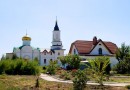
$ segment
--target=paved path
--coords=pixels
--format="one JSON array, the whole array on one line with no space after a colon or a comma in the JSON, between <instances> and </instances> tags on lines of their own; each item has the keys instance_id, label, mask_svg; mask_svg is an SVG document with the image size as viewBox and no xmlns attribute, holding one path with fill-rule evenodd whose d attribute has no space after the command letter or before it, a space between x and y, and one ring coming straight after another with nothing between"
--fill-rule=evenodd
<instances>
[{"instance_id":1,"label":"paved path","mask_svg":"<svg viewBox=\"0 0 130 90\"><path fill-rule=\"evenodd\" d=\"M72 81L68 80L62 80L55 78L52 76L45 74L41 74L40 77L45 80L50 81L60 82L65 83L74 83ZM124 83L110 82L104 82L104 85L115 86L123 86L130 85L130 83ZM94 85L100 85L97 83L93 83L90 81L88 81L87 84Z\"/></svg>"}]
</instances>

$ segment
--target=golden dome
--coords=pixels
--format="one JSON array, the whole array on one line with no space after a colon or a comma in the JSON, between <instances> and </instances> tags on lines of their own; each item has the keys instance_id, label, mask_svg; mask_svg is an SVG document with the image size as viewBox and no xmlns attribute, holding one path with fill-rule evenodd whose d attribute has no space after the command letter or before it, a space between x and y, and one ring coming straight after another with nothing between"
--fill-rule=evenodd
<instances>
[{"instance_id":1,"label":"golden dome","mask_svg":"<svg viewBox=\"0 0 130 90\"><path fill-rule=\"evenodd\" d=\"M31 38L30 37L26 35L27 36L22 37L22 40L27 40L31 41Z\"/></svg>"}]
</instances>

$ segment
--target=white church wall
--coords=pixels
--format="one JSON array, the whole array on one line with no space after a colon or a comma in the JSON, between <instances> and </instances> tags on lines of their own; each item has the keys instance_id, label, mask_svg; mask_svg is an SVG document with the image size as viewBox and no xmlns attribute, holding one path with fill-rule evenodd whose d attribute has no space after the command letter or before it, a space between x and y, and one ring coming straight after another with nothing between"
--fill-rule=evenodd
<instances>
[{"instance_id":1,"label":"white church wall","mask_svg":"<svg viewBox=\"0 0 130 90\"><path fill-rule=\"evenodd\" d=\"M40 51L36 49L34 49L33 52L33 59L38 58L39 61L40 58Z\"/></svg>"},{"instance_id":2,"label":"white church wall","mask_svg":"<svg viewBox=\"0 0 130 90\"><path fill-rule=\"evenodd\" d=\"M32 47L28 46L24 46L23 48L22 46L21 53L21 57L27 59L31 59L32 60L33 59L32 52Z\"/></svg>"},{"instance_id":3,"label":"white church wall","mask_svg":"<svg viewBox=\"0 0 130 90\"><path fill-rule=\"evenodd\" d=\"M16 49L14 52L14 55L15 53L17 57L20 57L20 49Z\"/></svg>"},{"instance_id":4,"label":"white church wall","mask_svg":"<svg viewBox=\"0 0 130 90\"><path fill-rule=\"evenodd\" d=\"M53 41L60 41L60 31L53 31Z\"/></svg>"},{"instance_id":5,"label":"white church wall","mask_svg":"<svg viewBox=\"0 0 130 90\"><path fill-rule=\"evenodd\" d=\"M52 60L56 59L55 58L55 54L54 53L50 54L52 53L47 53L47 51L45 55L45 53L41 53L41 65L49 65L49 61ZM46 59L46 63L44 63L44 59Z\"/></svg>"}]
</instances>

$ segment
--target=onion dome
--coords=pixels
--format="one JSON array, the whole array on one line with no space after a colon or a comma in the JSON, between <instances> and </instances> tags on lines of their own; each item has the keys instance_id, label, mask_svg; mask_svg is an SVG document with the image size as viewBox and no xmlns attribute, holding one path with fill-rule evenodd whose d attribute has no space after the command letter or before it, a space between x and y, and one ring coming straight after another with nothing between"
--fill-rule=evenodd
<instances>
[{"instance_id":1,"label":"onion dome","mask_svg":"<svg viewBox=\"0 0 130 90\"><path fill-rule=\"evenodd\" d=\"M23 40L27 40L31 41L31 37L30 37L26 35L27 36L23 36L22 39Z\"/></svg>"}]
</instances>

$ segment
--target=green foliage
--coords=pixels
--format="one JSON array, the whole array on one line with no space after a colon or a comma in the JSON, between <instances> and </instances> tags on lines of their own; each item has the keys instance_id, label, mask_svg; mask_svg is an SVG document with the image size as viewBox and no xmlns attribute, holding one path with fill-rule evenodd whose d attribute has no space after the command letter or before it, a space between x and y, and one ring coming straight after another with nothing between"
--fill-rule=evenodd
<instances>
[{"instance_id":1,"label":"green foliage","mask_svg":"<svg viewBox=\"0 0 130 90\"><path fill-rule=\"evenodd\" d=\"M125 58L123 61L119 61L121 62L117 64L113 69L115 71L119 74L130 74L130 57L127 57L129 58Z\"/></svg>"},{"instance_id":2,"label":"green foliage","mask_svg":"<svg viewBox=\"0 0 130 90\"><path fill-rule=\"evenodd\" d=\"M73 84L74 90L85 90L83 89L87 86L86 85L88 79L86 73L82 70L83 71L79 70L76 72L76 73L75 77L73 81Z\"/></svg>"},{"instance_id":3,"label":"green foliage","mask_svg":"<svg viewBox=\"0 0 130 90\"><path fill-rule=\"evenodd\" d=\"M106 69L110 63L110 61L108 57L97 57L97 58L90 60L89 59L90 67L89 68L92 75L90 76L93 76L96 80L96 82L97 80L100 85L103 85L103 79L106 73Z\"/></svg>"},{"instance_id":4,"label":"green foliage","mask_svg":"<svg viewBox=\"0 0 130 90\"><path fill-rule=\"evenodd\" d=\"M122 45L121 43L121 48L118 48L117 52L116 53L116 58L117 58L119 62L125 59L125 58L130 56L130 47L126 45L125 44L124 42Z\"/></svg>"},{"instance_id":5,"label":"green foliage","mask_svg":"<svg viewBox=\"0 0 130 90\"><path fill-rule=\"evenodd\" d=\"M58 58L58 60L59 58L61 62L64 67L65 67L65 65L67 62L66 58L64 57L66 56L62 56Z\"/></svg>"},{"instance_id":6,"label":"green foliage","mask_svg":"<svg viewBox=\"0 0 130 90\"><path fill-rule=\"evenodd\" d=\"M55 74L58 66L57 63L58 63L56 59L55 61L50 60L49 65L47 67L47 72L50 74Z\"/></svg>"},{"instance_id":7,"label":"green foliage","mask_svg":"<svg viewBox=\"0 0 130 90\"><path fill-rule=\"evenodd\" d=\"M40 73L40 67L36 61L26 61L21 59L17 59L15 60L4 60L0 61L0 66L1 70L0 68L0 74L5 73L5 74L14 75L18 75L16 74L21 75L35 75Z\"/></svg>"},{"instance_id":8,"label":"green foliage","mask_svg":"<svg viewBox=\"0 0 130 90\"><path fill-rule=\"evenodd\" d=\"M66 80L70 80L71 78L70 73L69 72L64 70L64 71L61 72L60 77L61 78L62 78Z\"/></svg>"},{"instance_id":9,"label":"green foliage","mask_svg":"<svg viewBox=\"0 0 130 90\"><path fill-rule=\"evenodd\" d=\"M59 58L62 64L63 65L68 64L71 68L72 69L78 69L80 65L81 58L77 55L72 55L68 54L70 55L63 56Z\"/></svg>"}]
</instances>

